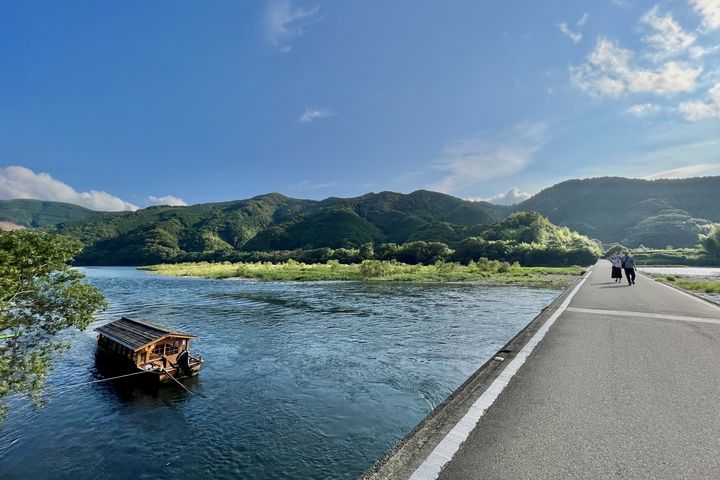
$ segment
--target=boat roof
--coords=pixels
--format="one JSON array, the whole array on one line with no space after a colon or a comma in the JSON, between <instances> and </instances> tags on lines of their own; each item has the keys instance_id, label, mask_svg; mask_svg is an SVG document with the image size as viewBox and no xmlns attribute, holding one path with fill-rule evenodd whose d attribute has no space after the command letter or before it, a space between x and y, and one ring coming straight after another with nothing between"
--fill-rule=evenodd
<instances>
[{"instance_id":1,"label":"boat roof","mask_svg":"<svg viewBox=\"0 0 720 480\"><path fill-rule=\"evenodd\" d=\"M139 350L166 337L195 338L197 337L191 334L173 330L166 327L149 321L123 317L118 320L109 323L95 329L101 335L134 351Z\"/></svg>"}]
</instances>

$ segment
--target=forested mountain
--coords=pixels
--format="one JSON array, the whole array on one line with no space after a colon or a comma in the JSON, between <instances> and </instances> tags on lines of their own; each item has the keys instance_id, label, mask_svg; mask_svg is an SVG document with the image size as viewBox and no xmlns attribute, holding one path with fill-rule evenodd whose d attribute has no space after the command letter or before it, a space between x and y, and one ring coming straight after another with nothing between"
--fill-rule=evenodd
<instances>
[{"instance_id":1,"label":"forested mountain","mask_svg":"<svg viewBox=\"0 0 720 480\"><path fill-rule=\"evenodd\" d=\"M707 231L709 223L720 223L720 176L667 180L646 180L608 177L566 181L546 189L527 200L513 207L515 211L536 211L548 217L554 224L563 225L591 237L607 242L621 242L630 246L644 245L649 247L682 246L695 246L698 242L698 234Z\"/></svg>"},{"instance_id":2,"label":"forested mountain","mask_svg":"<svg viewBox=\"0 0 720 480\"><path fill-rule=\"evenodd\" d=\"M89 220L68 222L57 225L56 230L80 239L87 247L78 259L79 263L100 264L140 264L170 261L190 253L242 250L255 251L358 247L366 243L402 243L412 240L440 240L452 243L467 237L481 225L496 223L507 215L509 208L482 202L470 202L435 192L417 191L410 194L387 192L373 193L349 199L331 198L320 201L294 199L275 193L238 201L179 207L152 207L137 211L102 216Z\"/></svg>"},{"instance_id":3,"label":"forested mountain","mask_svg":"<svg viewBox=\"0 0 720 480\"><path fill-rule=\"evenodd\" d=\"M113 215L112 213L100 212L95 211L73 204L58 202L46 201L27 199L16 199L12 200L0 200L0 221L8 221L23 226L36 228L55 225L61 223L76 220L81 220L100 217L106 215Z\"/></svg>"},{"instance_id":4,"label":"forested mountain","mask_svg":"<svg viewBox=\"0 0 720 480\"><path fill-rule=\"evenodd\" d=\"M642 244L650 247L691 246L698 244L698 234L707 231L709 223L720 223L720 177L652 181L607 177L562 182L515 206L507 207L481 202L471 202L443 194L421 190L408 194L390 192L372 193L352 198L330 198L320 201L295 199L274 193L243 200L180 207L158 206L131 212L103 213L64 203L29 200L0 201L0 219L26 226L50 228L80 239L86 246L78 262L94 264L143 264L206 256L213 252L221 252L215 258L227 258L226 252L252 252L326 248L356 248L369 243L442 242L454 248L468 238L487 238L487 226L499 222L515 211L535 211L547 217L554 225L563 226L604 242L619 242L632 247Z\"/></svg>"}]
</instances>

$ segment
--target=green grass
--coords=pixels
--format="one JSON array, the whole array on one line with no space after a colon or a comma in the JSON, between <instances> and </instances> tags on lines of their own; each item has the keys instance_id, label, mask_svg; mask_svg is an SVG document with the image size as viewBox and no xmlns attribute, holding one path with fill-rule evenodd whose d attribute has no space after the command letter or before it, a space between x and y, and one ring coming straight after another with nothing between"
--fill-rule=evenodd
<instances>
[{"instance_id":1,"label":"green grass","mask_svg":"<svg viewBox=\"0 0 720 480\"><path fill-rule=\"evenodd\" d=\"M268 262L248 263L212 263L204 262L154 265L139 268L163 275L221 279L230 278L249 278L270 281L316 281L337 280L454 282L471 281L480 281L491 284L518 284L540 286L563 286L568 284L584 270L579 267L554 268L550 267L523 267L495 261L487 261L465 265L454 263L439 263L432 265L411 265L394 262L367 260L360 264L341 264L336 261L331 261L324 264L307 264L291 261L273 264Z\"/></svg>"},{"instance_id":2,"label":"green grass","mask_svg":"<svg viewBox=\"0 0 720 480\"><path fill-rule=\"evenodd\" d=\"M656 275L651 276L662 282L687 290L696 292L707 293L720 294L720 282L707 280L708 281L694 280L682 280L682 279L672 275Z\"/></svg>"},{"instance_id":3,"label":"green grass","mask_svg":"<svg viewBox=\"0 0 720 480\"><path fill-rule=\"evenodd\" d=\"M637 265L646 266L720 266L720 259L713 258L707 255L702 249L696 248L682 248L678 249L631 249Z\"/></svg>"}]
</instances>

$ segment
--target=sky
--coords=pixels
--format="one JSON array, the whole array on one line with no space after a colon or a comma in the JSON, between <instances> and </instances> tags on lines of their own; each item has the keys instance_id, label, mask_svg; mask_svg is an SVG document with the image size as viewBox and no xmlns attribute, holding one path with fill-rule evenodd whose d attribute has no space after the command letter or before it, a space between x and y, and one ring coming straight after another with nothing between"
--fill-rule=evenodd
<instances>
[{"instance_id":1,"label":"sky","mask_svg":"<svg viewBox=\"0 0 720 480\"><path fill-rule=\"evenodd\" d=\"M64 201L99 210L130 210L158 204L180 205L247 198L272 191L299 198L349 197L369 192L429 189L469 199L513 203L565 179L610 176L655 179L720 174L720 0L635 1L631 0L481 1L393 0L336 1L262 0L201 2L181 0L68 1L0 0L0 199L29 198Z\"/></svg>"}]
</instances>

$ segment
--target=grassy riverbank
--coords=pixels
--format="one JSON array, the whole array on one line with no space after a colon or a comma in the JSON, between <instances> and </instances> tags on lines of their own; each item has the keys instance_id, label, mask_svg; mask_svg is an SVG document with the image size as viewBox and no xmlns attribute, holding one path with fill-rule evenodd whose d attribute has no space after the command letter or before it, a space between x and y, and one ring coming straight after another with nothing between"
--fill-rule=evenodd
<instances>
[{"instance_id":1,"label":"grassy riverbank","mask_svg":"<svg viewBox=\"0 0 720 480\"><path fill-rule=\"evenodd\" d=\"M699 248L681 248L679 249L631 249L637 265L644 266L720 266L720 260L709 256L706 252Z\"/></svg>"},{"instance_id":2,"label":"grassy riverbank","mask_svg":"<svg viewBox=\"0 0 720 480\"><path fill-rule=\"evenodd\" d=\"M367 260L359 264L342 264L336 261L331 261L321 264L307 264L291 261L283 263L260 262L256 263L209 263L205 262L153 265L139 268L160 274L174 276L186 276L217 279L232 278L249 278L270 281L366 280L373 281L427 281L442 282L479 281L491 284L521 284L543 286L562 286L568 284L584 270L579 267L554 268L550 267L522 267L516 264L512 265L504 262L482 260L465 265L454 263L437 263L433 265L410 265L389 261Z\"/></svg>"},{"instance_id":3,"label":"grassy riverbank","mask_svg":"<svg viewBox=\"0 0 720 480\"><path fill-rule=\"evenodd\" d=\"M694 277L687 278L671 275L652 275L653 277L662 282L670 284L686 290L702 293L720 294L720 281L709 279L702 279Z\"/></svg>"}]
</instances>

